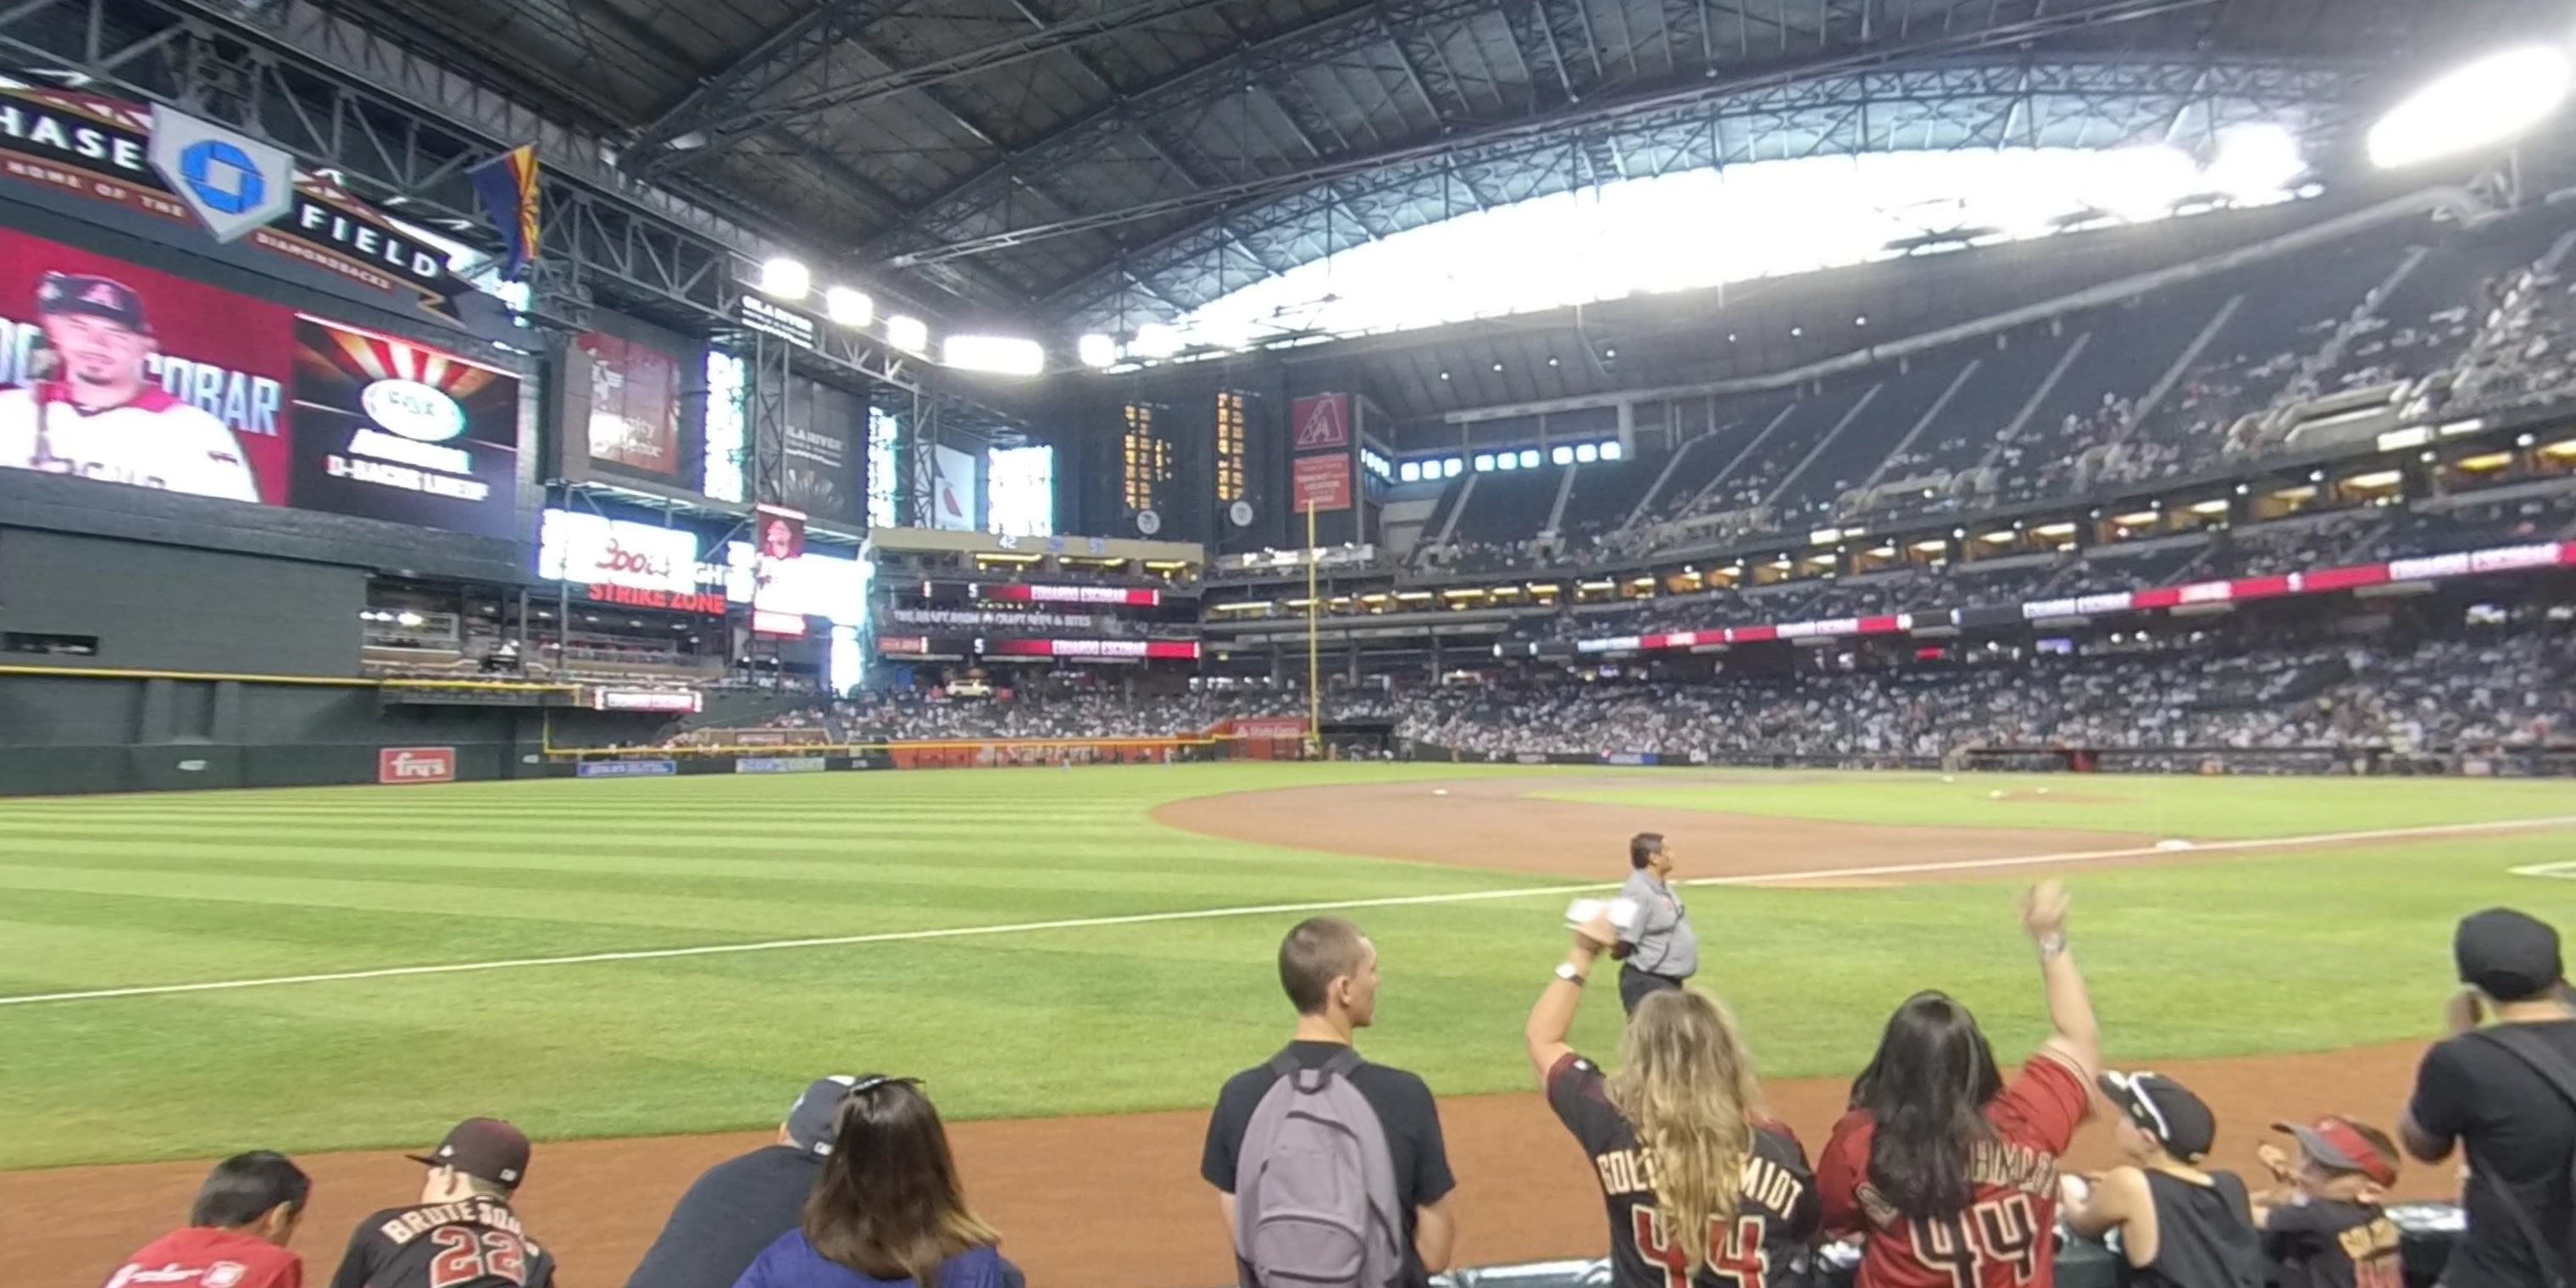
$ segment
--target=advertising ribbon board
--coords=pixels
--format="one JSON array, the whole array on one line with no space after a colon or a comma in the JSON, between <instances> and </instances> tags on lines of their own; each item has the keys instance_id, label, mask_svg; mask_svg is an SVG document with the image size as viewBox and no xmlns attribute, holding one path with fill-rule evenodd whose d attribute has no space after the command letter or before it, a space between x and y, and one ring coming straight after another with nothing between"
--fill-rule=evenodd
<instances>
[{"instance_id":1,"label":"advertising ribbon board","mask_svg":"<svg viewBox=\"0 0 2576 1288\"><path fill-rule=\"evenodd\" d=\"M504 305L455 274L441 249L405 231L376 208L324 176L296 167L288 152L193 114L62 88L25 75L0 72L0 195L403 315L422 317L505 342L518 332Z\"/></svg>"}]
</instances>

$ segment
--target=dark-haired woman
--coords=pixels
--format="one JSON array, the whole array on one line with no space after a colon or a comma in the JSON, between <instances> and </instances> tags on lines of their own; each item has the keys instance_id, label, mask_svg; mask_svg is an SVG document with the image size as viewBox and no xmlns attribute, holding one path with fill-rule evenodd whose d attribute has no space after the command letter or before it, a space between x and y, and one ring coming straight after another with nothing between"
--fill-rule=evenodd
<instances>
[{"instance_id":1,"label":"dark-haired woman","mask_svg":"<svg viewBox=\"0 0 2576 1288\"><path fill-rule=\"evenodd\" d=\"M830 1152L798 1226L769 1246L735 1284L735 1288L1024 1288L1022 1272L998 1254L999 1234L966 1207L941 1119L913 1080L875 1076L858 1079L839 1108Z\"/></svg>"},{"instance_id":2,"label":"dark-haired woman","mask_svg":"<svg viewBox=\"0 0 2576 1288\"><path fill-rule=\"evenodd\" d=\"M2021 918L2038 951L2053 1035L2007 1084L1985 1037L1964 1005L1938 991L1916 994L1891 1016L1876 1055L1854 1084L1851 1110L1836 1126L1819 1162L1818 1177L1828 1235L1863 1235L1867 1241L1855 1288L2048 1288L2053 1282L2059 1159L2090 1110L2090 1086L2099 1073L2098 1029L2089 997L2065 940L2067 896L2053 879L2034 887L2021 901Z\"/></svg>"}]
</instances>

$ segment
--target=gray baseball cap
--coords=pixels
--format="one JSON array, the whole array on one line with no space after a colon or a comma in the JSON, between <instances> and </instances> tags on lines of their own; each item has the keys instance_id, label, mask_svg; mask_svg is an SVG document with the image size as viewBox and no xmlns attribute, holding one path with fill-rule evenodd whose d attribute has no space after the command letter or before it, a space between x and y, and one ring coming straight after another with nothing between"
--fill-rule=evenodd
<instances>
[{"instance_id":1,"label":"gray baseball cap","mask_svg":"<svg viewBox=\"0 0 2576 1288\"><path fill-rule=\"evenodd\" d=\"M852 1075L834 1075L813 1081L791 1107L785 1121L786 1131L796 1147L818 1157L831 1154L839 1107L858 1079Z\"/></svg>"}]
</instances>

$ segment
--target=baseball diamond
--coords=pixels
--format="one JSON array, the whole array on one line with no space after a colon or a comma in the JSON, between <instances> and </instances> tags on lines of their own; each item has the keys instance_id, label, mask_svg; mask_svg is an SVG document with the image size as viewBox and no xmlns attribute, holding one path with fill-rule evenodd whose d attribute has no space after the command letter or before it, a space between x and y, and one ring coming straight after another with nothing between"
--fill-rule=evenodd
<instances>
[{"instance_id":1,"label":"baseball diamond","mask_svg":"<svg viewBox=\"0 0 2576 1288\"><path fill-rule=\"evenodd\" d=\"M943 1096L980 1202L1037 1277L1202 1288L1226 1273L1215 1227L1171 1229L1156 1198L1195 1211L1188 1163L1208 1088L1272 1028L1267 938L1311 909L1343 909L1380 943L1389 997L1366 1050L1424 1075L1445 1102L1474 1264L1582 1255L1595 1237L1582 1168L1533 1166L1562 1152L1506 1041L1565 896L1616 883L1626 834L1651 824L1674 838L1703 938L1702 978L1736 1007L1791 1126L1820 1138L1881 1008L1927 978L1990 1010L1999 1044L2033 1041L1993 913L2034 870L2069 870L2115 1058L2187 1075L2250 1150L2260 1124L2329 1104L2383 1112L2401 1098L2429 1006L2453 908L2508 902L2564 918L2576 902L2514 871L2562 855L2576 821L2557 782L2134 778L2095 781L2079 806L2042 805L2034 779L1914 775L1237 764L919 774L694 777L13 802L0 809L0 876L13 932L0 946L0 1000L42 999L0 1009L13 1128L0 1153L0 1275L25 1283L105 1259L195 1183L198 1159L250 1138L317 1157L317 1220L348 1216L391 1163L369 1152L435 1136L459 1104L507 1117L547 1144L520 1207L564 1262L615 1277L696 1167L728 1152L805 1070L857 1063L920 1075ZM271 987L171 996L150 989L269 976ZM556 967L409 975L392 972L556 957ZM1616 1009L1586 1015L1576 1040L1607 1047ZM1080 1204L1107 1186L1137 1197L1106 1211ZM2445 1179L2419 1168L2408 1193L2441 1196ZM779 952L683 954L783 939ZM46 1217L77 1193L83 1221Z\"/></svg>"}]
</instances>

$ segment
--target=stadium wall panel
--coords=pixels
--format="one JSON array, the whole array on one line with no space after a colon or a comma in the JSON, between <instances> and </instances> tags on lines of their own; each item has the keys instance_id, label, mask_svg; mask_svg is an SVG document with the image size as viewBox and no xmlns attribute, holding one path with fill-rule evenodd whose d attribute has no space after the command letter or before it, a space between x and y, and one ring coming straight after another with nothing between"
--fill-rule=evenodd
<instances>
[{"instance_id":1,"label":"stadium wall panel","mask_svg":"<svg viewBox=\"0 0 2576 1288\"><path fill-rule=\"evenodd\" d=\"M365 608L366 574L363 569L24 528L0 529L0 628L18 634L96 637L98 651L90 655L9 653L6 660L18 664L297 675L349 675L357 669L360 649L359 612Z\"/></svg>"},{"instance_id":2,"label":"stadium wall panel","mask_svg":"<svg viewBox=\"0 0 2576 1288\"><path fill-rule=\"evenodd\" d=\"M515 706L419 707L385 705L380 690L365 682L298 684L237 680L30 675L0 675L0 796L376 783L380 751L392 748L446 748L454 753L454 777L464 781L543 776L548 731L559 743L593 746L654 738L668 717Z\"/></svg>"}]
</instances>

